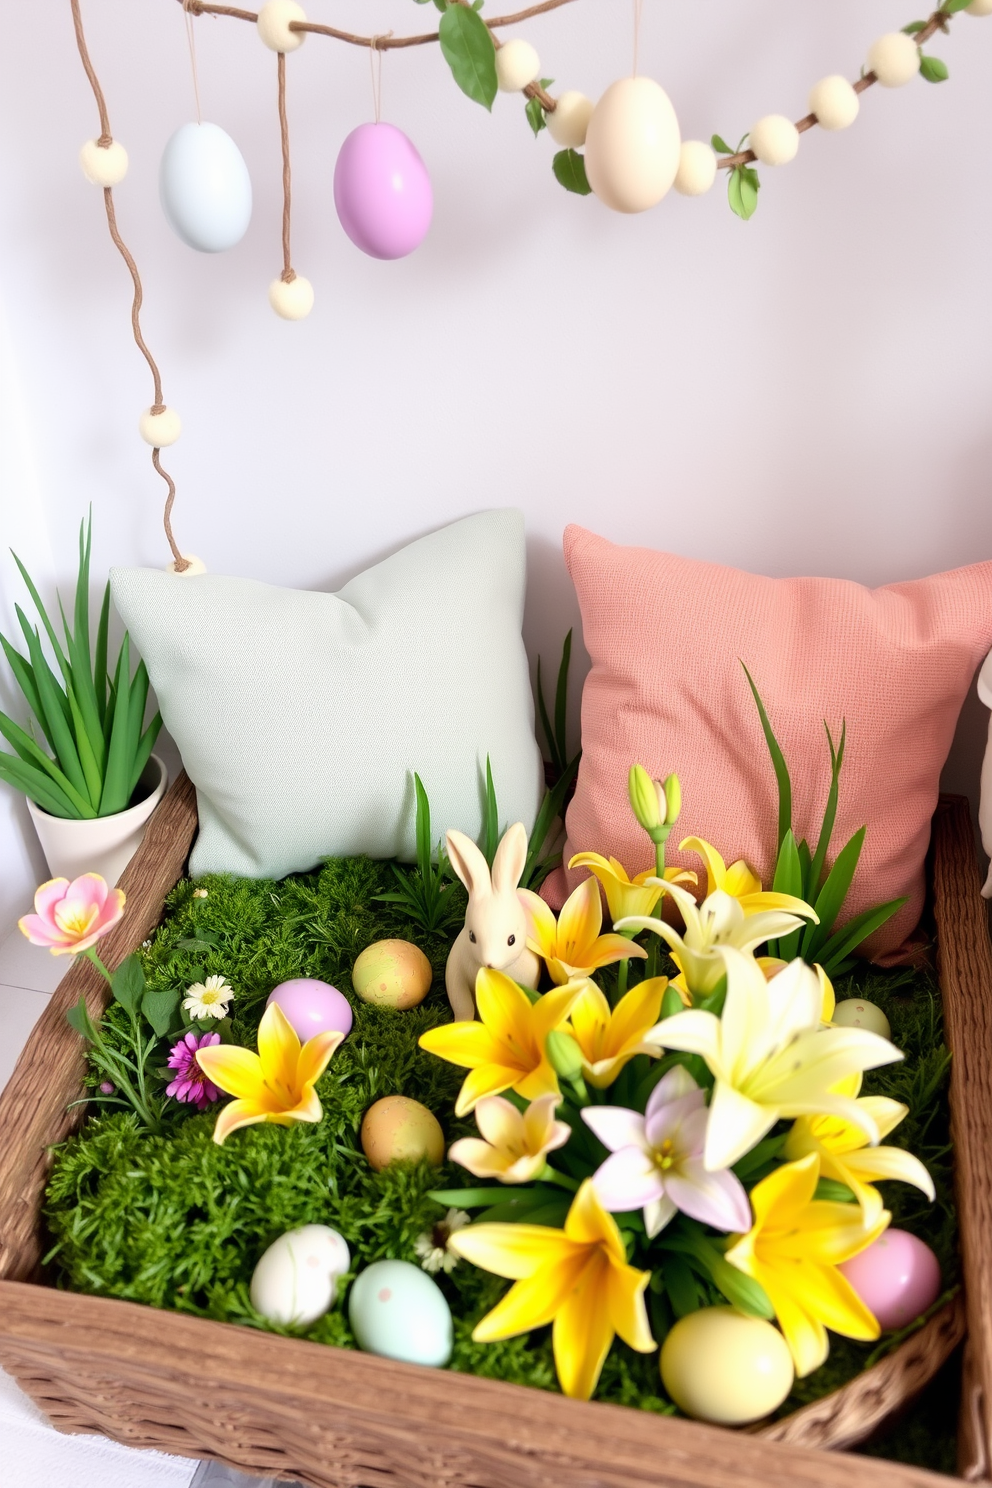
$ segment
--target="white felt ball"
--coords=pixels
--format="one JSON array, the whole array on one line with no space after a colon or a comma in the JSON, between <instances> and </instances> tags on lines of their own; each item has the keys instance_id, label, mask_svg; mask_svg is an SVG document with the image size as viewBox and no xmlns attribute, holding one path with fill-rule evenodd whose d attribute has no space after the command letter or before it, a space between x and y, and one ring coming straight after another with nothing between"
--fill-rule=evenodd
<instances>
[{"instance_id":1,"label":"white felt ball","mask_svg":"<svg viewBox=\"0 0 992 1488\"><path fill-rule=\"evenodd\" d=\"M882 86L892 88L902 86L910 81L918 73L920 66L920 54L916 41L910 36L901 32L885 34L874 42L868 52L867 65Z\"/></svg>"},{"instance_id":2,"label":"white felt ball","mask_svg":"<svg viewBox=\"0 0 992 1488\"><path fill-rule=\"evenodd\" d=\"M188 565L182 570L178 570L174 560L167 565L166 572L181 577L189 577L207 573L206 567L202 560L192 554L183 554Z\"/></svg>"},{"instance_id":3,"label":"white felt ball","mask_svg":"<svg viewBox=\"0 0 992 1488\"><path fill-rule=\"evenodd\" d=\"M182 427L180 417L174 409L167 407L160 413L154 413L150 407L144 411L139 420L139 432L142 439L154 448L165 448L175 443L180 436Z\"/></svg>"},{"instance_id":4,"label":"white felt ball","mask_svg":"<svg viewBox=\"0 0 992 1488\"><path fill-rule=\"evenodd\" d=\"M585 145L585 167L590 186L603 203L614 210L629 213L641 212L657 204L672 186L678 169L681 143L677 116L667 95L656 82L646 77L624 78L610 85L597 103L589 120Z\"/></svg>"},{"instance_id":5,"label":"white felt ball","mask_svg":"<svg viewBox=\"0 0 992 1488\"><path fill-rule=\"evenodd\" d=\"M684 141L681 147L678 171L673 184L676 191L685 196L699 196L708 192L714 183L717 169L715 153L709 145L700 141Z\"/></svg>"},{"instance_id":6,"label":"white felt ball","mask_svg":"<svg viewBox=\"0 0 992 1488\"><path fill-rule=\"evenodd\" d=\"M794 124L783 115L769 115L758 120L750 129L749 144L760 162L769 166L778 166L791 162L796 156L799 146L799 134Z\"/></svg>"},{"instance_id":7,"label":"white felt ball","mask_svg":"<svg viewBox=\"0 0 992 1488\"><path fill-rule=\"evenodd\" d=\"M580 92L572 90L564 92L556 101L556 108L545 115L548 132L556 143L567 148L579 148L584 145L588 125L594 106L591 100Z\"/></svg>"},{"instance_id":8,"label":"white felt ball","mask_svg":"<svg viewBox=\"0 0 992 1488\"><path fill-rule=\"evenodd\" d=\"M965 7L966 13L976 16L981 17L992 15L992 0L971 0L971 3Z\"/></svg>"},{"instance_id":9,"label":"white felt ball","mask_svg":"<svg viewBox=\"0 0 992 1488\"><path fill-rule=\"evenodd\" d=\"M496 52L496 69L499 91L510 92L520 91L537 78L540 72L540 60L537 52L529 42L521 38L514 38L503 43Z\"/></svg>"},{"instance_id":10,"label":"white felt ball","mask_svg":"<svg viewBox=\"0 0 992 1488\"><path fill-rule=\"evenodd\" d=\"M852 124L858 115L860 104L859 97L853 86L841 75L831 75L820 80L812 89L809 96L809 111L816 115L818 123L824 129L833 131L846 128Z\"/></svg>"},{"instance_id":11,"label":"white felt ball","mask_svg":"<svg viewBox=\"0 0 992 1488\"><path fill-rule=\"evenodd\" d=\"M273 280L269 288L269 301L274 311L282 318L288 320L301 320L310 313L314 302L314 292L311 282L304 277L296 276L293 280L288 282L280 278Z\"/></svg>"},{"instance_id":12,"label":"white felt ball","mask_svg":"<svg viewBox=\"0 0 992 1488\"><path fill-rule=\"evenodd\" d=\"M257 21L258 34L264 45L274 51L285 53L293 51L303 44L306 33L289 30L290 22L303 22L307 19L303 8L293 0L266 0L258 12Z\"/></svg>"},{"instance_id":13,"label":"white felt ball","mask_svg":"<svg viewBox=\"0 0 992 1488\"><path fill-rule=\"evenodd\" d=\"M123 180L128 168L128 155L122 144L114 140L105 148L101 147L96 140L89 140L82 146L79 156L80 165L84 175L89 182L100 187L113 187Z\"/></svg>"}]
</instances>

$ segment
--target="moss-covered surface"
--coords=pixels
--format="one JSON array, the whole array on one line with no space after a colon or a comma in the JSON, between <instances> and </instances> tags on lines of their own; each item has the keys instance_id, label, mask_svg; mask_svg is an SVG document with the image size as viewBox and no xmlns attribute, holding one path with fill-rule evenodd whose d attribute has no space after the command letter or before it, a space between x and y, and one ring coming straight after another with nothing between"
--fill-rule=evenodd
<instances>
[{"instance_id":1,"label":"moss-covered surface","mask_svg":"<svg viewBox=\"0 0 992 1488\"><path fill-rule=\"evenodd\" d=\"M211 1140L216 1108L201 1114L171 1101L163 1136L144 1135L128 1113L95 1113L57 1155L46 1203L52 1274L59 1285L255 1327L269 1327L251 1308L248 1292L253 1267L263 1251L281 1232L312 1221L331 1225L347 1237L356 1270L381 1257L417 1261L416 1241L444 1215L426 1192L473 1181L460 1169L399 1166L375 1175L362 1154L358 1133L364 1110L382 1094L403 1093L425 1103L439 1116L448 1142L475 1128L451 1115L462 1072L417 1049L419 1034L450 1016L442 978L449 940L421 933L392 905L375 901L391 884L387 866L356 859L330 862L322 871L276 883L218 878L203 879L204 899L185 881L171 894L164 924L141 954L152 988L183 987L207 974L223 973L236 989L231 1029L234 1040L251 1046L267 994L277 982L299 976L320 976L351 997L356 1023L317 1086L326 1116L319 1125L259 1126L240 1131L219 1148ZM937 1250L948 1287L956 1284L957 1266L945 1093L946 1065L936 984L930 973L882 973L867 967L837 986L838 996L864 995L885 1008L906 1063L867 1077L864 1093L885 1093L910 1104L912 1114L888 1140L909 1147L925 1161L937 1183L938 1203L931 1207L912 1187L888 1183L884 1190L896 1224L913 1229ZM490 1346L471 1343L472 1327L506 1289L506 1282L463 1264L438 1279L456 1316L453 1368L556 1390L549 1332ZM436 973L432 990L421 1007L401 1014L364 1005L351 992L350 968L364 946L392 935L414 940L425 951ZM656 1355L637 1355L617 1341L606 1364L597 1397L664 1413L672 1409L660 1390ZM798 1385L786 1409L834 1390L882 1350L834 1338L828 1365ZM881 1450L939 1467L947 1461L947 1442L921 1436L914 1415L912 1445L898 1435ZM316 1342L353 1345L345 1313L338 1307L304 1332ZM213 946L179 947L205 934Z\"/></svg>"}]
</instances>

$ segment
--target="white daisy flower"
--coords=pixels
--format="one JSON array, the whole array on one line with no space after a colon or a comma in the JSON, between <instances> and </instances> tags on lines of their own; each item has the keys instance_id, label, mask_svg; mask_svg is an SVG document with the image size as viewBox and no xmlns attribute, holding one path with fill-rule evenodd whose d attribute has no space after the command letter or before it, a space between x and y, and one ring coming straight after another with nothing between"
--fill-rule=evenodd
<instances>
[{"instance_id":1,"label":"white daisy flower","mask_svg":"<svg viewBox=\"0 0 992 1488\"><path fill-rule=\"evenodd\" d=\"M222 1018L227 1015L229 1002L234 995L234 990L223 975L212 975L207 977L204 983L196 983L188 988L182 1006L193 1021L211 1018Z\"/></svg>"},{"instance_id":2,"label":"white daisy flower","mask_svg":"<svg viewBox=\"0 0 992 1488\"><path fill-rule=\"evenodd\" d=\"M448 1245L451 1234L468 1224L471 1216L466 1212L456 1209L449 1209L444 1219L435 1224L430 1232L424 1232L415 1242L415 1251L421 1262L422 1269L433 1275L442 1270L449 1274L459 1262L459 1257L449 1250Z\"/></svg>"}]
</instances>

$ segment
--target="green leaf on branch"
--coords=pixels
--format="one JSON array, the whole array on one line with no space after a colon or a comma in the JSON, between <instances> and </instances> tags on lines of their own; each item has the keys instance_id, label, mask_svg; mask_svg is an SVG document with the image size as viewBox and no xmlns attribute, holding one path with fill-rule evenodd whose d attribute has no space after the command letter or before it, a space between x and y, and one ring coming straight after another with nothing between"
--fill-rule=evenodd
<instances>
[{"instance_id":1,"label":"green leaf on branch","mask_svg":"<svg viewBox=\"0 0 992 1488\"><path fill-rule=\"evenodd\" d=\"M495 59L495 46L490 32L477 12L459 4L445 9L439 27L439 40L442 53L450 68L455 81L466 95L490 111L498 89Z\"/></svg>"},{"instance_id":2,"label":"green leaf on branch","mask_svg":"<svg viewBox=\"0 0 992 1488\"><path fill-rule=\"evenodd\" d=\"M733 212L745 221L752 217L758 205L758 194L760 187L760 181L756 170L752 167L741 165L732 170L728 184L728 201Z\"/></svg>"},{"instance_id":3,"label":"green leaf on branch","mask_svg":"<svg viewBox=\"0 0 992 1488\"><path fill-rule=\"evenodd\" d=\"M588 195L591 191L586 172L583 156L576 150L570 148L558 152L553 158L552 166L555 177L566 190L575 194Z\"/></svg>"},{"instance_id":4,"label":"green leaf on branch","mask_svg":"<svg viewBox=\"0 0 992 1488\"><path fill-rule=\"evenodd\" d=\"M82 1037L89 1042L93 1041L95 1031L87 1009L85 996L81 995L77 1004L66 1011L66 1018L71 1027Z\"/></svg>"},{"instance_id":5,"label":"green leaf on branch","mask_svg":"<svg viewBox=\"0 0 992 1488\"><path fill-rule=\"evenodd\" d=\"M137 1016L145 989L145 975L140 962L135 955L131 955L119 966L112 976L111 982L114 999L124 1007L133 1016Z\"/></svg>"},{"instance_id":6,"label":"green leaf on branch","mask_svg":"<svg viewBox=\"0 0 992 1488\"><path fill-rule=\"evenodd\" d=\"M912 35L916 34L925 28L926 22L922 21L915 21L902 28L903 34Z\"/></svg>"},{"instance_id":7,"label":"green leaf on branch","mask_svg":"<svg viewBox=\"0 0 992 1488\"><path fill-rule=\"evenodd\" d=\"M933 56L921 55L920 74L925 80L931 83L941 83L949 78L949 69L942 59Z\"/></svg>"},{"instance_id":8,"label":"green leaf on branch","mask_svg":"<svg viewBox=\"0 0 992 1488\"><path fill-rule=\"evenodd\" d=\"M941 13L949 16L957 13L967 8L972 0L945 0L940 9Z\"/></svg>"},{"instance_id":9,"label":"green leaf on branch","mask_svg":"<svg viewBox=\"0 0 992 1488\"><path fill-rule=\"evenodd\" d=\"M535 137L547 126L543 107L539 98L535 96L527 100L525 111L526 117Z\"/></svg>"},{"instance_id":10,"label":"green leaf on branch","mask_svg":"<svg viewBox=\"0 0 992 1488\"><path fill-rule=\"evenodd\" d=\"M713 134L711 138L711 144L713 149L718 152L729 155L735 153L733 150L719 134Z\"/></svg>"},{"instance_id":11,"label":"green leaf on branch","mask_svg":"<svg viewBox=\"0 0 992 1488\"><path fill-rule=\"evenodd\" d=\"M179 1004L179 994L174 988L156 991L146 989L141 1004L141 1010L145 1018L158 1037L164 1037L168 1032Z\"/></svg>"}]
</instances>

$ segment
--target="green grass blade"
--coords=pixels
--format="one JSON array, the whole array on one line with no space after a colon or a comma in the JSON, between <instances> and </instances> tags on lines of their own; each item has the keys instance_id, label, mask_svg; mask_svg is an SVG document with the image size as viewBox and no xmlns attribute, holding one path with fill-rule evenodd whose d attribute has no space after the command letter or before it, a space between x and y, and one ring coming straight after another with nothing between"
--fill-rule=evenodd
<instances>
[{"instance_id":1,"label":"green grass blade","mask_svg":"<svg viewBox=\"0 0 992 1488\"><path fill-rule=\"evenodd\" d=\"M58 686L41 649L40 638L36 632L30 632L30 657L41 703L43 716L52 739L57 763L82 797L88 797L87 785L70 725L65 715L70 710L67 697Z\"/></svg>"},{"instance_id":2,"label":"green grass blade","mask_svg":"<svg viewBox=\"0 0 992 1488\"><path fill-rule=\"evenodd\" d=\"M145 711L149 688L149 679L145 662L140 660L133 679L132 678L129 705L128 730L128 759L132 761L142 734Z\"/></svg>"},{"instance_id":3,"label":"green grass blade","mask_svg":"<svg viewBox=\"0 0 992 1488\"><path fill-rule=\"evenodd\" d=\"M6 638L0 635L0 645L9 664L19 687L32 714L38 723L50 748L54 751L54 744L49 734L31 665L10 643Z\"/></svg>"},{"instance_id":4,"label":"green grass blade","mask_svg":"<svg viewBox=\"0 0 992 1488\"><path fill-rule=\"evenodd\" d=\"M499 832L498 809L490 758L487 753L486 770L486 786L483 807L482 834L482 849L491 870L499 840Z\"/></svg>"},{"instance_id":5,"label":"green grass blade","mask_svg":"<svg viewBox=\"0 0 992 1488\"><path fill-rule=\"evenodd\" d=\"M115 680L115 699L105 775L99 810L101 816L110 815L125 809L129 800L130 761L128 755L128 737L130 694L130 665L129 636L125 633L118 659Z\"/></svg>"},{"instance_id":6,"label":"green grass blade","mask_svg":"<svg viewBox=\"0 0 992 1488\"><path fill-rule=\"evenodd\" d=\"M417 865L426 883L432 871L431 815L428 795L419 774L415 772L414 776L416 799L416 843Z\"/></svg>"},{"instance_id":7,"label":"green grass blade","mask_svg":"<svg viewBox=\"0 0 992 1488\"><path fill-rule=\"evenodd\" d=\"M802 881L802 888L801 897L809 902L809 890L811 871L811 856L808 842L804 839L798 843L798 851Z\"/></svg>"},{"instance_id":8,"label":"green grass blade","mask_svg":"<svg viewBox=\"0 0 992 1488\"><path fill-rule=\"evenodd\" d=\"M0 779L28 797L44 810L55 816L79 820L82 813L73 808L68 799L45 773L16 756L0 752ZM91 808L88 815L93 815Z\"/></svg>"},{"instance_id":9,"label":"green grass blade","mask_svg":"<svg viewBox=\"0 0 992 1488\"><path fill-rule=\"evenodd\" d=\"M820 923L808 926L803 939L802 954L805 960L812 962L818 959L819 953L831 935L857 868L867 828L861 827L852 837L838 855L814 904Z\"/></svg>"},{"instance_id":10,"label":"green grass blade","mask_svg":"<svg viewBox=\"0 0 992 1488\"><path fill-rule=\"evenodd\" d=\"M571 627L564 641L556 688L554 725L556 748L562 765L567 759L567 710L568 684L572 638Z\"/></svg>"},{"instance_id":11,"label":"green grass blade","mask_svg":"<svg viewBox=\"0 0 992 1488\"><path fill-rule=\"evenodd\" d=\"M553 788L545 792L529 842L528 853L519 887L532 888L547 876L546 861L541 855L554 822L563 814L565 797L578 769L581 758L581 750L568 765Z\"/></svg>"},{"instance_id":12,"label":"green grass blade","mask_svg":"<svg viewBox=\"0 0 992 1488\"><path fill-rule=\"evenodd\" d=\"M74 607L74 638L81 652L85 657L88 674L92 675L91 668L89 622L90 561L91 545L92 509L90 509L88 521L81 522L79 536L79 562ZM63 625L65 621L63 613Z\"/></svg>"},{"instance_id":13,"label":"green grass blade","mask_svg":"<svg viewBox=\"0 0 992 1488\"><path fill-rule=\"evenodd\" d=\"M34 661L35 653L34 644L36 640L36 632L19 606L15 605L15 612L29 651L29 656ZM67 727L71 727L71 714L68 703L61 685L57 681L46 660L43 664L51 678ZM33 664L32 669L37 685L37 667ZM39 701L41 696L39 691Z\"/></svg>"},{"instance_id":14,"label":"green grass blade","mask_svg":"<svg viewBox=\"0 0 992 1488\"><path fill-rule=\"evenodd\" d=\"M561 774L563 766L563 761L558 752L557 744L544 697L541 670L541 659L538 655L536 683L538 710L549 753L551 757L551 765L557 776Z\"/></svg>"},{"instance_id":15,"label":"green grass blade","mask_svg":"<svg viewBox=\"0 0 992 1488\"><path fill-rule=\"evenodd\" d=\"M848 922L832 935L824 945L818 958L825 972L831 976L839 973L851 952L885 923L906 903L907 899L903 897L866 910Z\"/></svg>"},{"instance_id":16,"label":"green grass blade","mask_svg":"<svg viewBox=\"0 0 992 1488\"><path fill-rule=\"evenodd\" d=\"M107 693L107 661L110 605L111 597L109 581L105 589L97 631L94 659L94 687L101 727L105 721L108 700Z\"/></svg>"},{"instance_id":17,"label":"green grass blade","mask_svg":"<svg viewBox=\"0 0 992 1488\"><path fill-rule=\"evenodd\" d=\"M72 686L68 690L68 696L73 718L73 725L78 754L86 785L89 799L94 808L98 808L102 794L103 780L101 766L96 759L82 712ZM103 747L102 730L100 740L101 753Z\"/></svg>"},{"instance_id":18,"label":"green grass blade","mask_svg":"<svg viewBox=\"0 0 992 1488\"><path fill-rule=\"evenodd\" d=\"M756 704L766 742L772 761L778 786L779 802L778 843L780 847L792 824L792 792L790 775L784 756L773 731L764 705L756 686L746 665L741 663Z\"/></svg>"},{"instance_id":19,"label":"green grass blade","mask_svg":"<svg viewBox=\"0 0 992 1488\"><path fill-rule=\"evenodd\" d=\"M846 719L842 724L842 731L839 746L835 749L829 727L824 720L824 727L827 735L831 759L831 781L828 798L817 846L810 869L809 884L810 895L818 893L836 817L839 789L839 777L843 760L846 736Z\"/></svg>"},{"instance_id":20,"label":"green grass blade","mask_svg":"<svg viewBox=\"0 0 992 1488\"><path fill-rule=\"evenodd\" d=\"M129 801L137 787L142 773L147 763L162 726L161 714L156 712L148 727L140 739L134 754L132 769L129 785Z\"/></svg>"},{"instance_id":21,"label":"green grass blade","mask_svg":"<svg viewBox=\"0 0 992 1488\"><path fill-rule=\"evenodd\" d=\"M45 774L57 792L66 798L66 811L58 814L70 814L88 817L94 816L95 812L88 800L79 794L53 760L46 756L33 739L10 718L0 711L0 733L12 746L22 760Z\"/></svg>"},{"instance_id":22,"label":"green grass blade","mask_svg":"<svg viewBox=\"0 0 992 1488\"><path fill-rule=\"evenodd\" d=\"M16 554L11 553L23 579L48 636L61 671L64 678L68 681L69 671L68 662L61 648L53 626L36 587L23 564Z\"/></svg>"},{"instance_id":23,"label":"green grass blade","mask_svg":"<svg viewBox=\"0 0 992 1488\"><path fill-rule=\"evenodd\" d=\"M86 626L85 641L81 641L78 632L71 632L60 600L60 611L64 628L71 675L66 687L72 709L72 695L74 695L73 724L82 759L83 747L80 735L84 730L101 778L105 762L105 746L93 678L88 636L88 621Z\"/></svg>"},{"instance_id":24,"label":"green grass blade","mask_svg":"<svg viewBox=\"0 0 992 1488\"><path fill-rule=\"evenodd\" d=\"M784 837L779 853L772 887L772 891L802 897L802 867L797 844L790 828ZM802 930L797 930L789 935L769 944L769 952L787 961L794 959L797 954Z\"/></svg>"}]
</instances>

